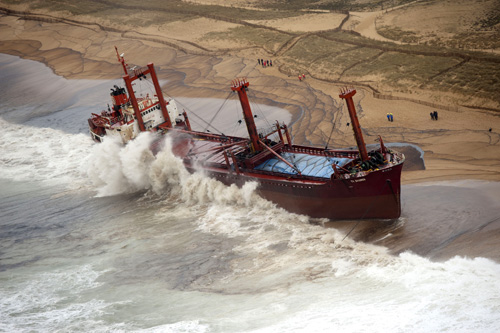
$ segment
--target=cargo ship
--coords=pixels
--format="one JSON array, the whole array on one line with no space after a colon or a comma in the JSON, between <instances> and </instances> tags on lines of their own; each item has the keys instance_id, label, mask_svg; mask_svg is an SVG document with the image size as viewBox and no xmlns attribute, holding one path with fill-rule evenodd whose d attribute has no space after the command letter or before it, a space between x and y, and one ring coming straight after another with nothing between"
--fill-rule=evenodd
<instances>
[{"instance_id":1,"label":"cargo ship","mask_svg":"<svg viewBox=\"0 0 500 333\"><path fill-rule=\"evenodd\" d=\"M112 106L98 114L93 113L88 120L91 137L97 142L101 142L108 136L118 137L125 144L144 131L156 132L159 138L167 135L171 141L173 154L180 158L188 171L192 173L202 168L207 175L227 185L235 184L240 187L247 182L258 182L257 193L264 198L293 213L303 214L316 218L325 218L333 220L370 219L397 219L401 213L401 173L405 156L385 146L381 137L375 149L367 150L353 100L356 90L352 88L341 89L339 97L345 99L358 149L331 149L293 144L287 125L278 122L266 132L257 128L247 94L250 84L245 78L232 80L229 88L238 95L245 124L249 137L230 136L193 130L186 111L180 113L173 99L164 97L153 63L139 68L129 66L115 47L118 60L122 64L124 88L115 85L111 92ZM137 80L149 80L154 87L154 94L137 96L132 83ZM158 139L151 149L155 152L161 148Z\"/></svg>"}]
</instances>

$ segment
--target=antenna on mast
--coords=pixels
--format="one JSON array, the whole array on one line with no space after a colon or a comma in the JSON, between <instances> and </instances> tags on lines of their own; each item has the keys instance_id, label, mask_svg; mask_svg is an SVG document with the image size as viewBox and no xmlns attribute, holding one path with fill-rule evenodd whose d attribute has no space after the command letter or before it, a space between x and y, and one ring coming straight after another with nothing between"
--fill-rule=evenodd
<instances>
[{"instance_id":1,"label":"antenna on mast","mask_svg":"<svg viewBox=\"0 0 500 333\"><path fill-rule=\"evenodd\" d=\"M125 75L129 74L128 73L127 68L127 64L125 64L124 55L124 53L120 54L119 53L117 47L115 46L116 53L118 60L122 65Z\"/></svg>"}]
</instances>

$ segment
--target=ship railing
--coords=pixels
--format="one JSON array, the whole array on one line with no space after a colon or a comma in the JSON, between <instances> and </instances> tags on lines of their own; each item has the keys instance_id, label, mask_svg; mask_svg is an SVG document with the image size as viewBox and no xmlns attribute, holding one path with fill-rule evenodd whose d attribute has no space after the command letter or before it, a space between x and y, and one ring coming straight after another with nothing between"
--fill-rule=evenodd
<instances>
[{"instance_id":1,"label":"ship railing","mask_svg":"<svg viewBox=\"0 0 500 333\"><path fill-rule=\"evenodd\" d=\"M404 154L400 153L401 152L396 152L392 151L392 153L391 153L393 157L392 162L395 164L399 164L405 161L405 157Z\"/></svg>"},{"instance_id":2,"label":"ship railing","mask_svg":"<svg viewBox=\"0 0 500 333\"><path fill-rule=\"evenodd\" d=\"M161 123L163 124L157 125L158 129L165 131L174 131L180 133L185 133L193 136L197 138L204 138L209 139L212 141L216 141L224 143L242 142L248 142L248 139L242 139L244 138L223 135L211 134L202 132L185 130L184 129L167 127L166 123Z\"/></svg>"},{"instance_id":3,"label":"ship railing","mask_svg":"<svg viewBox=\"0 0 500 333\"><path fill-rule=\"evenodd\" d=\"M92 114L91 121L93 122L95 126L99 127L110 126L110 119L106 117L93 113Z\"/></svg>"},{"instance_id":4,"label":"ship railing","mask_svg":"<svg viewBox=\"0 0 500 333\"><path fill-rule=\"evenodd\" d=\"M239 142L243 143L248 141L237 137L225 136L221 135L217 135L200 132L186 131L182 130L178 130L178 131L182 131L190 134L194 134L198 137L201 138L205 138L209 139L213 141L217 141L223 143L228 143Z\"/></svg>"},{"instance_id":5,"label":"ship railing","mask_svg":"<svg viewBox=\"0 0 500 333\"><path fill-rule=\"evenodd\" d=\"M187 155L188 156L199 155L207 153L211 153L207 159L211 156L217 154L222 151L226 149L232 149L234 146L246 144L246 142L242 141L236 141L234 142L228 143L224 145L207 148L200 151L195 150L191 150Z\"/></svg>"},{"instance_id":6,"label":"ship railing","mask_svg":"<svg viewBox=\"0 0 500 333\"><path fill-rule=\"evenodd\" d=\"M274 176L282 177L283 179L288 181L291 180L304 180L324 183L330 179L325 177L320 177L308 175L287 173L283 172L254 169L252 169L242 168L241 171L245 173L259 174L263 175Z\"/></svg>"},{"instance_id":7,"label":"ship railing","mask_svg":"<svg viewBox=\"0 0 500 333\"><path fill-rule=\"evenodd\" d=\"M234 155L237 155L245 151L248 148L245 146L234 146L229 149Z\"/></svg>"},{"instance_id":8,"label":"ship railing","mask_svg":"<svg viewBox=\"0 0 500 333\"><path fill-rule=\"evenodd\" d=\"M275 151L273 152L277 153L284 147L284 143L281 142L274 145L268 149L262 150L261 152L247 160L247 163L249 163L249 165L254 165L258 163L261 160L266 157L271 153L270 150Z\"/></svg>"},{"instance_id":9,"label":"ship railing","mask_svg":"<svg viewBox=\"0 0 500 333\"><path fill-rule=\"evenodd\" d=\"M299 153L329 157L334 157L354 159L358 158L359 154L357 151L349 150L327 150L320 148L309 147L303 146L299 146L295 145L290 147L291 146L286 145L283 149L284 152Z\"/></svg>"},{"instance_id":10,"label":"ship railing","mask_svg":"<svg viewBox=\"0 0 500 333\"><path fill-rule=\"evenodd\" d=\"M343 179L360 178L365 176L369 174L371 172L367 171L359 171L355 173L350 173L340 174L340 177Z\"/></svg>"},{"instance_id":11,"label":"ship railing","mask_svg":"<svg viewBox=\"0 0 500 333\"><path fill-rule=\"evenodd\" d=\"M258 132L262 134L264 138L267 138L272 135L278 132L276 125L272 125L268 127L259 127Z\"/></svg>"}]
</instances>

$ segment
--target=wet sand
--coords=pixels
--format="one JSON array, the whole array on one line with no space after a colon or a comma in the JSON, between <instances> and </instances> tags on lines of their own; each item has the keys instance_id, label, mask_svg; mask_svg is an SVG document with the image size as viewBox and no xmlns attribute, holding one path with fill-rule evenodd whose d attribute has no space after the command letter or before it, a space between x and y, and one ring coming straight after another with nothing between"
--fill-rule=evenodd
<instances>
[{"instance_id":1,"label":"wet sand","mask_svg":"<svg viewBox=\"0 0 500 333\"><path fill-rule=\"evenodd\" d=\"M396 254L406 250L436 259L448 258L455 255L488 257L500 261L496 243L500 230L498 197L500 176L500 116L492 112L481 110L453 111L439 110L440 121L432 121L428 115L432 108L411 102L380 100L373 97L369 91L359 88L355 101L360 103L360 121L364 129L365 141L369 144L374 143L378 135L382 135L386 143L393 142L410 144L420 148L424 153L423 160L419 150L410 147L400 148L408 156L403 175L403 217L397 221L331 222L326 224L348 232L356 222L356 227L350 235L354 239L386 246ZM251 84L251 96L254 102L284 108L292 114L294 143L347 147L355 144L350 127L346 126L348 116L338 97L339 86L307 78L301 82L280 72L277 67L263 68L257 64L258 51L236 51L212 55L198 55L157 43L129 38L124 34L101 30L97 27L20 20L10 16L1 16L0 52L15 55L45 63L57 74L67 78L106 79L121 77L121 68L117 61L114 46L118 46L130 64L141 65L153 61L159 72L159 78L169 81L163 87L168 95L176 97L226 98L229 91L229 83L235 77L247 77ZM490 181L471 185L459 181L467 179ZM384 117L388 111L394 113L395 121L391 123ZM455 181L449 184L441 181Z\"/></svg>"}]
</instances>

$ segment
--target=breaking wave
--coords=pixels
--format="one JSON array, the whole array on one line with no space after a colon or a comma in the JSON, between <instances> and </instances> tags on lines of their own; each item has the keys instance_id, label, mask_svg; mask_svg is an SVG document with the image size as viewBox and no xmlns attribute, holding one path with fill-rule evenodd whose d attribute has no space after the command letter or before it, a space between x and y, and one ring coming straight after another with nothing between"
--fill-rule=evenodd
<instances>
[{"instance_id":1,"label":"breaking wave","mask_svg":"<svg viewBox=\"0 0 500 333\"><path fill-rule=\"evenodd\" d=\"M185 168L182 161L172 153L170 140L168 136L162 138L162 150L155 155L150 150L151 144L158 139L155 134L146 132L141 134L135 139L124 146L118 139L108 138L101 144L95 145L92 151L87 168L89 177L97 188L99 196L106 196L145 190L149 190L158 195L167 195L176 197L189 205L197 203L235 204L249 206L257 200L261 199L263 205L266 201L258 197L254 192L257 186L257 182L248 182L240 190L236 185L226 186L220 182L205 176L202 170L191 174Z\"/></svg>"}]
</instances>

